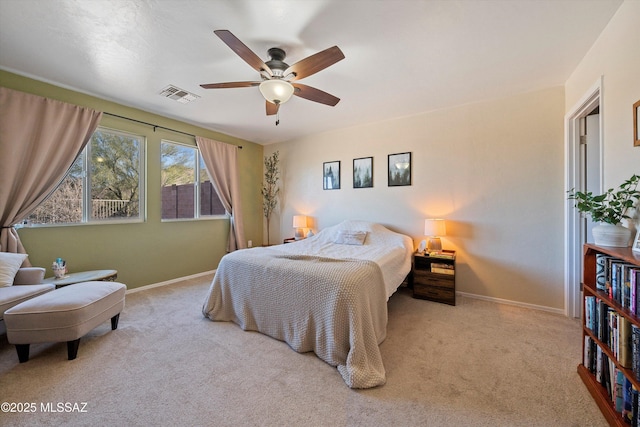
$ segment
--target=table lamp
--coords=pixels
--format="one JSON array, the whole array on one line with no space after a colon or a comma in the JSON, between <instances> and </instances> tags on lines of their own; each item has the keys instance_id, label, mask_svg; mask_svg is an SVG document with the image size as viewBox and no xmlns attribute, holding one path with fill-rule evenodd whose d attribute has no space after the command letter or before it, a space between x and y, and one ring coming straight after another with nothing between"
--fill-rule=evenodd
<instances>
[{"instance_id":1,"label":"table lamp","mask_svg":"<svg viewBox=\"0 0 640 427\"><path fill-rule=\"evenodd\" d=\"M438 253L438 252L442 251L442 246L440 236L446 236L446 225L444 219L425 219L425 223L424 234L428 238L427 243L427 249L426 249L428 253L434 252Z\"/></svg>"},{"instance_id":2,"label":"table lamp","mask_svg":"<svg viewBox=\"0 0 640 427\"><path fill-rule=\"evenodd\" d=\"M304 238L304 231L303 229L307 227L307 217L303 215L294 215L293 218L293 227L295 230L295 240L300 240Z\"/></svg>"}]
</instances>

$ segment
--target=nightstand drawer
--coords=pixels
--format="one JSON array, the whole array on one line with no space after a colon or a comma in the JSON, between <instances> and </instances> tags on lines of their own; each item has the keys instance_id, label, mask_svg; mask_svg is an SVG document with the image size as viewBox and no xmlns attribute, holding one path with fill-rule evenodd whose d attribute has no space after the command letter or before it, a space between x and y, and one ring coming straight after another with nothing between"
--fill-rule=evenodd
<instances>
[{"instance_id":1,"label":"nightstand drawer","mask_svg":"<svg viewBox=\"0 0 640 427\"><path fill-rule=\"evenodd\" d=\"M414 270L414 285L426 285L446 288L455 289L455 280L453 275L444 275L422 271Z\"/></svg>"},{"instance_id":2,"label":"nightstand drawer","mask_svg":"<svg viewBox=\"0 0 640 427\"><path fill-rule=\"evenodd\" d=\"M455 289L450 289L432 286L424 285L418 283L414 283L413 296L417 298L429 299L450 304L455 305Z\"/></svg>"}]
</instances>

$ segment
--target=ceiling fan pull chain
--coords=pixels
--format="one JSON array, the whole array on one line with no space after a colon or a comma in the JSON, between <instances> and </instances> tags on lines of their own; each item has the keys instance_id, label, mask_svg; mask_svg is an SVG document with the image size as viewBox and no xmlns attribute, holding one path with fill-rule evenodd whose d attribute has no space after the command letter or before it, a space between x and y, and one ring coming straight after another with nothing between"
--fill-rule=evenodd
<instances>
[{"instance_id":1,"label":"ceiling fan pull chain","mask_svg":"<svg viewBox=\"0 0 640 427\"><path fill-rule=\"evenodd\" d=\"M278 126L280 121L279 118L279 107L276 113L276 120L275 125Z\"/></svg>"}]
</instances>

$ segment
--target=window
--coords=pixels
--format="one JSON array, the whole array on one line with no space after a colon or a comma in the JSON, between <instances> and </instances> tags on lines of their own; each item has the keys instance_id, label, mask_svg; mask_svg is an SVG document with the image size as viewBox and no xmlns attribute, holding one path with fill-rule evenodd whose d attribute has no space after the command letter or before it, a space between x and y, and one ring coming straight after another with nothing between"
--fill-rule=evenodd
<instances>
[{"instance_id":1,"label":"window","mask_svg":"<svg viewBox=\"0 0 640 427\"><path fill-rule=\"evenodd\" d=\"M73 224L78 223L126 220L142 220L141 200L145 200L143 193L144 185L144 137L123 132L102 128L98 128L87 145L70 168L65 178L53 193L27 218L27 222L33 225Z\"/></svg>"},{"instance_id":2,"label":"window","mask_svg":"<svg viewBox=\"0 0 640 427\"><path fill-rule=\"evenodd\" d=\"M202 158L197 147L183 145L163 140L161 144L161 164L162 220L181 219L193 219L227 214L210 180Z\"/></svg>"}]
</instances>

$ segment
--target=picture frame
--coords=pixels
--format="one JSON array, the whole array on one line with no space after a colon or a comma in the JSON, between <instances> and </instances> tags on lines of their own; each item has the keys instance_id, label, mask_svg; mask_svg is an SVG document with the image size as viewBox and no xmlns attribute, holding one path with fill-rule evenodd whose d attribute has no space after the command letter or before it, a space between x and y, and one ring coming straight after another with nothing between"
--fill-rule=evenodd
<instances>
[{"instance_id":1,"label":"picture frame","mask_svg":"<svg viewBox=\"0 0 640 427\"><path fill-rule=\"evenodd\" d=\"M363 157L359 158L353 159L353 188L373 188L373 157Z\"/></svg>"},{"instance_id":2,"label":"picture frame","mask_svg":"<svg viewBox=\"0 0 640 427\"><path fill-rule=\"evenodd\" d=\"M402 153L388 154L388 186L410 186L411 184L412 169L411 160L411 152L406 152Z\"/></svg>"},{"instance_id":3,"label":"picture frame","mask_svg":"<svg viewBox=\"0 0 640 427\"><path fill-rule=\"evenodd\" d=\"M340 161L332 161L328 162L323 162L323 190L331 190L340 189Z\"/></svg>"},{"instance_id":4,"label":"picture frame","mask_svg":"<svg viewBox=\"0 0 640 427\"><path fill-rule=\"evenodd\" d=\"M634 146L640 146L640 100L633 104L633 119L634 139Z\"/></svg>"},{"instance_id":5,"label":"picture frame","mask_svg":"<svg viewBox=\"0 0 640 427\"><path fill-rule=\"evenodd\" d=\"M635 237L632 244L632 251L635 252L640 253L640 229L638 229L636 233Z\"/></svg>"}]
</instances>

